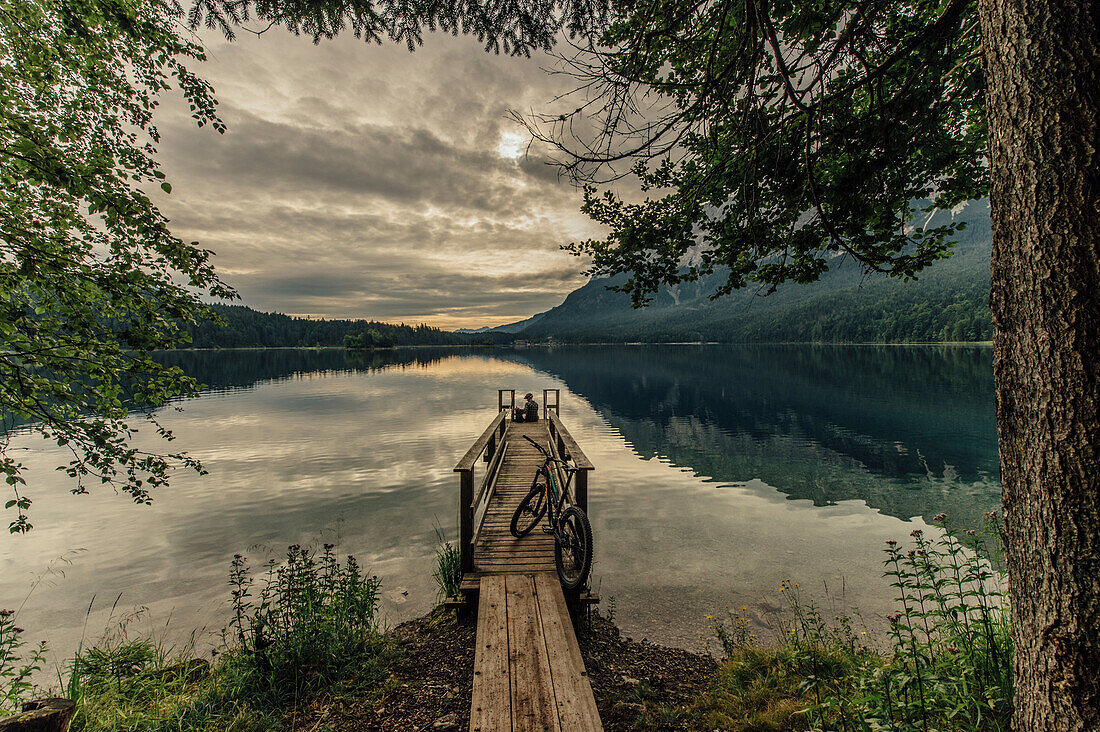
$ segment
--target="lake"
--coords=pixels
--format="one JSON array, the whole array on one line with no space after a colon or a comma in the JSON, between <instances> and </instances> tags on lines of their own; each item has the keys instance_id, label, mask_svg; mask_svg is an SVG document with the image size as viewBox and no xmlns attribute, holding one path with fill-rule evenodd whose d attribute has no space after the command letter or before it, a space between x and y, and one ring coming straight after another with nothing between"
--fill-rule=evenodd
<instances>
[{"instance_id":1,"label":"lake","mask_svg":"<svg viewBox=\"0 0 1100 732\"><path fill-rule=\"evenodd\" d=\"M290 544L335 543L383 579L383 611L391 625L421 614L434 604L435 527L456 536L458 483L452 466L493 417L498 386L523 392L560 388L562 419L595 465L588 499L595 540L594 587L627 635L691 649L714 647L709 615L722 618L744 606L759 630L785 605L779 582L798 582L801 595L831 611L858 611L873 630L891 609L892 590L881 577L883 541L904 538L943 511L961 528L975 527L1000 501L991 350L983 347L763 346L673 346L669 345L480 349L413 349L357 354L336 350L245 350L162 354L210 387L178 411L162 409L161 419L178 437L173 445L204 461L208 476L180 472L149 506L135 505L108 489L72 497L64 475L53 470L65 456L34 435L14 435L11 447L27 466L33 532L0 539L0 607L18 607L29 640L47 639L55 663L126 618L131 632L148 632L177 644L198 628L200 648L213 643L228 614L228 562L238 552L258 565Z\"/></svg>"}]
</instances>

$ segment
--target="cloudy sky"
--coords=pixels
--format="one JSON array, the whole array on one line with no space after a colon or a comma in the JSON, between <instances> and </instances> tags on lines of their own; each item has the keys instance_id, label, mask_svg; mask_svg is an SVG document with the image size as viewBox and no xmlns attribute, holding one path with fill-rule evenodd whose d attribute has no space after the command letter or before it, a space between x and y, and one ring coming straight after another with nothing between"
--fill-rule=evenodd
<instances>
[{"instance_id":1,"label":"cloudy sky","mask_svg":"<svg viewBox=\"0 0 1100 732\"><path fill-rule=\"evenodd\" d=\"M398 45L369 45L350 36L318 45L274 28L258 38L243 32L233 44L205 34L209 61L196 70L214 85L227 135L195 129L184 106L166 102L158 124L162 132L161 157L175 191L160 202L177 235L216 251L216 267L250 307L299 315L428 323L445 328L503 324L554 306L583 282L585 262L559 250L560 244L601 234L599 228L578 211L581 195L540 159L522 156L527 136L505 116L508 110L539 111L566 83L545 73L547 58L518 59L486 54L474 39L435 34L413 55Z\"/></svg>"}]
</instances>

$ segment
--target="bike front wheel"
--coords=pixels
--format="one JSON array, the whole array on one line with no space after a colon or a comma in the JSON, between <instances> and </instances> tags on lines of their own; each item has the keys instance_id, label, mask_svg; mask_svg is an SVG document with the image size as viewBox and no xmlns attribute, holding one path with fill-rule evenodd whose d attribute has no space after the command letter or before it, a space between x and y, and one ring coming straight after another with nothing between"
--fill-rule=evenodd
<instances>
[{"instance_id":1,"label":"bike front wheel","mask_svg":"<svg viewBox=\"0 0 1100 732\"><path fill-rule=\"evenodd\" d=\"M545 497L546 492L544 487L538 483L537 476L531 490L521 502L513 514L510 526L510 531L514 537L519 538L529 533L541 520L546 512L547 508Z\"/></svg>"},{"instance_id":2,"label":"bike front wheel","mask_svg":"<svg viewBox=\"0 0 1100 732\"><path fill-rule=\"evenodd\" d=\"M591 568L593 552L592 530L588 518L581 509L575 506L570 506L562 513L555 536L555 560L558 573L564 588L570 590L577 589L585 584Z\"/></svg>"}]
</instances>

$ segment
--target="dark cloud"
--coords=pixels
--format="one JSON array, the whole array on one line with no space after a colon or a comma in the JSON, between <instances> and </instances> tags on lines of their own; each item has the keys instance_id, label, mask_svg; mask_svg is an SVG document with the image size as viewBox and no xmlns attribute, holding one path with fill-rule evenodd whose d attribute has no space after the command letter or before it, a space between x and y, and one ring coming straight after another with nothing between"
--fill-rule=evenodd
<instances>
[{"instance_id":1,"label":"dark cloud","mask_svg":"<svg viewBox=\"0 0 1100 732\"><path fill-rule=\"evenodd\" d=\"M233 45L209 38L209 61L198 70L215 85L229 133L222 137L193 127L186 110L168 104L161 115L162 157L176 191L162 203L180 236L197 239L218 254L216 264L250 306L316 316L381 318L454 327L504 323L553 306L583 281L585 263L559 251L562 244L599 233L578 211L580 197L542 158L512 159L501 154L501 141L522 131L506 117L508 109L536 109L560 91L560 82L542 71L544 62L491 56L469 38L430 37L423 49L411 55L402 48L370 46L349 38L315 46L306 40L272 32L257 39L244 37Z\"/></svg>"}]
</instances>

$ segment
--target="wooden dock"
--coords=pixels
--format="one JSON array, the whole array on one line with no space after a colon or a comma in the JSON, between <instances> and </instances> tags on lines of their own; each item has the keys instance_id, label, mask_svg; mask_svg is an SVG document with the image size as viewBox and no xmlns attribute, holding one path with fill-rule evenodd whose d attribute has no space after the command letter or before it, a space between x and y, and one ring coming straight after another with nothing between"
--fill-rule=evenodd
<instances>
[{"instance_id":1,"label":"wooden dock","mask_svg":"<svg viewBox=\"0 0 1100 732\"><path fill-rule=\"evenodd\" d=\"M544 390L541 420L530 424L511 421L514 391L498 391L498 414L454 469L460 474L459 521L464 593L477 608L478 616L470 729L475 732L516 732L547 729L559 732L603 730L575 635L569 606L555 569L553 538L537 528L521 540L513 538L509 529L512 512L526 494L543 457L522 437L526 435L548 447L555 456L567 456L579 467L572 490L575 503L587 512L588 473L594 468L560 421L556 390ZM475 469L480 461L487 464L475 490ZM572 597L574 606L584 598Z\"/></svg>"}]
</instances>

